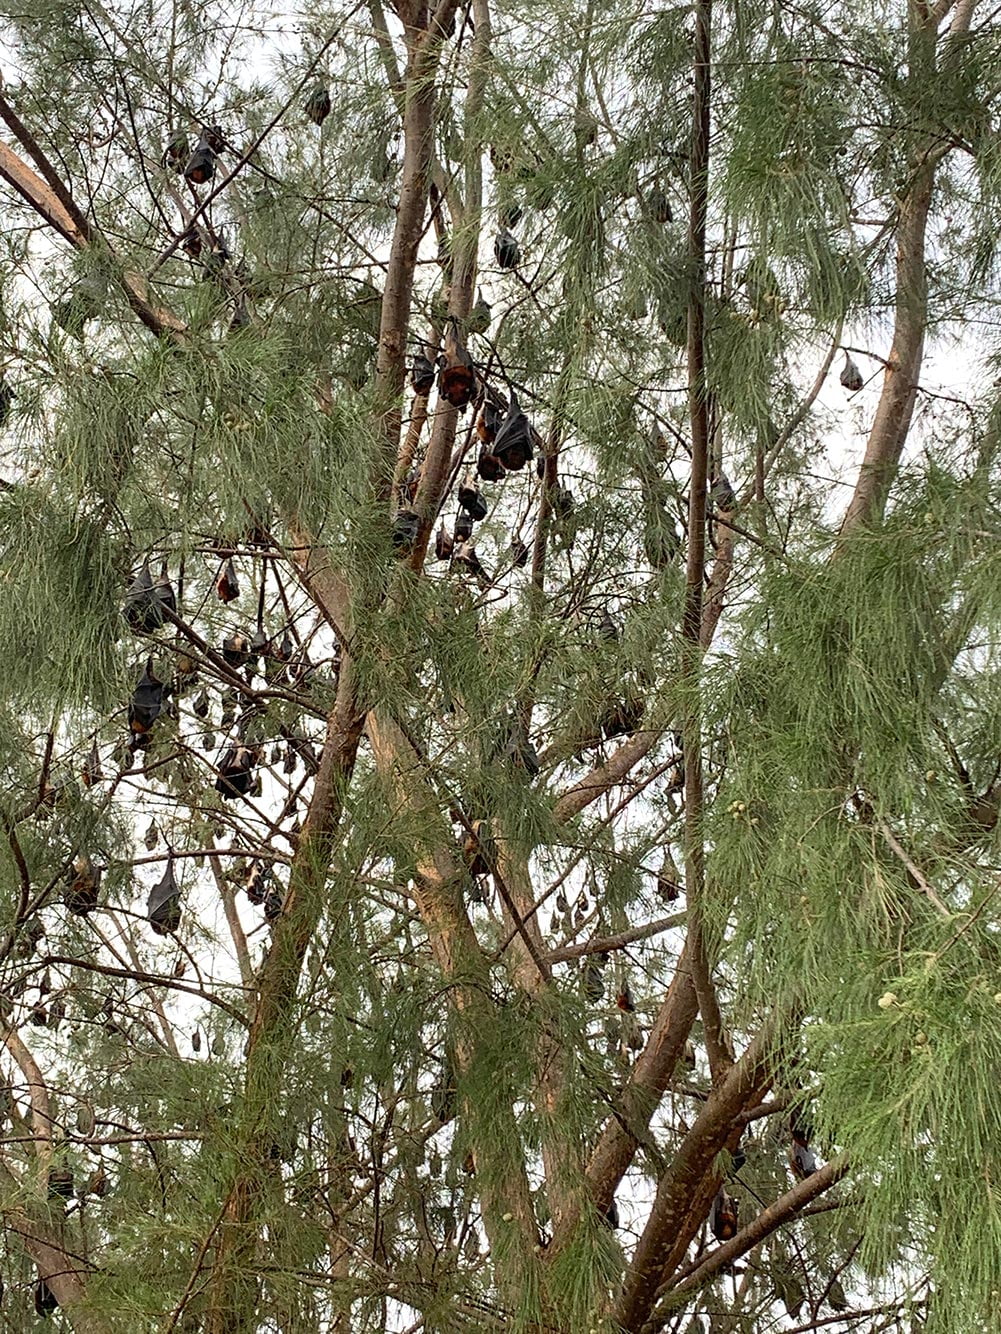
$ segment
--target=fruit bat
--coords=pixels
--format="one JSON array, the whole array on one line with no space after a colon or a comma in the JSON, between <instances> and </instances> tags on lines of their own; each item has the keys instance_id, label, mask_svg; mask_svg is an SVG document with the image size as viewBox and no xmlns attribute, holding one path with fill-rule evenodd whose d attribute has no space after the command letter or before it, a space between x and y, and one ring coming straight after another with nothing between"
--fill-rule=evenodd
<instances>
[{"instance_id":1,"label":"fruit bat","mask_svg":"<svg viewBox=\"0 0 1001 1334\"><path fill-rule=\"evenodd\" d=\"M44 1279L39 1279L34 1290L34 1305L36 1313L40 1318L48 1318L58 1308L59 1304L54 1294Z\"/></svg>"},{"instance_id":2,"label":"fruit bat","mask_svg":"<svg viewBox=\"0 0 1001 1334\"><path fill-rule=\"evenodd\" d=\"M635 1004L631 995L631 991L627 982L623 982L616 996L616 1003L618 1008L627 1013L631 1013L635 1012Z\"/></svg>"},{"instance_id":3,"label":"fruit bat","mask_svg":"<svg viewBox=\"0 0 1001 1334\"><path fill-rule=\"evenodd\" d=\"M681 543L674 525L661 505L654 503L647 503L644 508L643 549L645 557L654 569L664 569L671 565L681 548Z\"/></svg>"},{"instance_id":4,"label":"fruit bat","mask_svg":"<svg viewBox=\"0 0 1001 1334\"><path fill-rule=\"evenodd\" d=\"M492 315L491 307L485 300L478 289L476 302L471 309L466 322L466 327L471 333L484 334L490 326Z\"/></svg>"},{"instance_id":5,"label":"fruit bat","mask_svg":"<svg viewBox=\"0 0 1001 1334\"><path fill-rule=\"evenodd\" d=\"M73 1172L67 1168L49 1168L47 1183L47 1194L49 1199L60 1199L67 1200L72 1198L74 1193L74 1179Z\"/></svg>"},{"instance_id":6,"label":"fruit bat","mask_svg":"<svg viewBox=\"0 0 1001 1334\"><path fill-rule=\"evenodd\" d=\"M278 888L271 886L267 891L264 901L264 915L267 922L273 924L281 916L284 905L284 897Z\"/></svg>"},{"instance_id":7,"label":"fruit bat","mask_svg":"<svg viewBox=\"0 0 1001 1334\"><path fill-rule=\"evenodd\" d=\"M601 1001L604 996L605 988L601 965L592 959L585 966L583 977L583 991L586 999L594 1004Z\"/></svg>"},{"instance_id":8,"label":"fruit bat","mask_svg":"<svg viewBox=\"0 0 1001 1334\"><path fill-rule=\"evenodd\" d=\"M226 663L231 666L237 668L244 666L250 659L250 641L242 632L236 632L224 638L222 646L222 655Z\"/></svg>"},{"instance_id":9,"label":"fruit bat","mask_svg":"<svg viewBox=\"0 0 1001 1334\"><path fill-rule=\"evenodd\" d=\"M512 762L515 767L523 769L531 777L536 777L540 771L538 756L530 741L521 719L515 716L508 720L501 746L501 757Z\"/></svg>"},{"instance_id":10,"label":"fruit bat","mask_svg":"<svg viewBox=\"0 0 1001 1334\"><path fill-rule=\"evenodd\" d=\"M798 1180L804 1180L814 1174L818 1169L818 1163L813 1152L804 1140L795 1139L789 1151L789 1162L792 1173Z\"/></svg>"},{"instance_id":11,"label":"fruit bat","mask_svg":"<svg viewBox=\"0 0 1001 1334\"><path fill-rule=\"evenodd\" d=\"M216 592L220 601L228 603L234 600L239 596L240 590L236 573L232 558L228 558L224 563L216 581Z\"/></svg>"},{"instance_id":12,"label":"fruit bat","mask_svg":"<svg viewBox=\"0 0 1001 1334\"><path fill-rule=\"evenodd\" d=\"M775 1294L786 1308L789 1315L794 1318L798 1317L802 1309L805 1299L805 1293L802 1285L796 1277L783 1268L776 1268L773 1272L773 1282Z\"/></svg>"},{"instance_id":13,"label":"fruit bat","mask_svg":"<svg viewBox=\"0 0 1001 1334\"><path fill-rule=\"evenodd\" d=\"M631 736L640 728L645 711L645 702L637 696L631 696L610 706L602 720L602 729L607 740L622 735Z\"/></svg>"},{"instance_id":14,"label":"fruit bat","mask_svg":"<svg viewBox=\"0 0 1001 1334\"><path fill-rule=\"evenodd\" d=\"M105 285L98 278L82 278L73 284L68 297L52 306L52 317L55 323L76 339L83 341L86 322L100 316L106 293Z\"/></svg>"},{"instance_id":15,"label":"fruit bat","mask_svg":"<svg viewBox=\"0 0 1001 1334\"><path fill-rule=\"evenodd\" d=\"M437 532L435 542L435 555L437 560L442 561L449 560L453 554L454 546L454 542L452 537L447 531L443 523L441 524Z\"/></svg>"},{"instance_id":16,"label":"fruit bat","mask_svg":"<svg viewBox=\"0 0 1001 1334\"><path fill-rule=\"evenodd\" d=\"M619 1212L614 1197L607 1208L599 1215L601 1222L614 1231L619 1227Z\"/></svg>"},{"instance_id":17,"label":"fruit bat","mask_svg":"<svg viewBox=\"0 0 1001 1334\"><path fill-rule=\"evenodd\" d=\"M128 708L128 721L132 733L141 736L147 734L162 711L164 703L164 684L153 673L153 660L151 656L135 689Z\"/></svg>"},{"instance_id":18,"label":"fruit bat","mask_svg":"<svg viewBox=\"0 0 1001 1334\"><path fill-rule=\"evenodd\" d=\"M521 258L519 245L514 235L506 228L501 228L496 234L494 244L494 252L497 263L501 269L512 270L518 266Z\"/></svg>"},{"instance_id":19,"label":"fruit bat","mask_svg":"<svg viewBox=\"0 0 1001 1334\"><path fill-rule=\"evenodd\" d=\"M88 1180L85 1193L100 1199L106 1197L109 1187L109 1182L103 1164L99 1164Z\"/></svg>"},{"instance_id":20,"label":"fruit bat","mask_svg":"<svg viewBox=\"0 0 1001 1334\"><path fill-rule=\"evenodd\" d=\"M251 326L252 320L250 308L245 295L240 293L235 302L233 312L229 325L229 331L234 332Z\"/></svg>"},{"instance_id":21,"label":"fruit bat","mask_svg":"<svg viewBox=\"0 0 1001 1334\"><path fill-rule=\"evenodd\" d=\"M246 745L239 744L227 748L218 766L215 788L224 798L230 800L247 796L254 782L254 751Z\"/></svg>"},{"instance_id":22,"label":"fruit bat","mask_svg":"<svg viewBox=\"0 0 1001 1334\"><path fill-rule=\"evenodd\" d=\"M264 902L266 894L267 874L261 862L253 861L248 871L244 886L248 898L251 903L259 906Z\"/></svg>"},{"instance_id":23,"label":"fruit bat","mask_svg":"<svg viewBox=\"0 0 1001 1334\"><path fill-rule=\"evenodd\" d=\"M502 229L509 230L517 226L523 216L523 208L513 200L500 207L498 217Z\"/></svg>"},{"instance_id":24,"label":"fruit bat","mask_svg":"<svg viewBox=\"0 0 1001 1334\"><path fill-rule=\"evenodd\" d=\"M603 639L610 642L617 642L619 639L619 632L618 627L607 608L604 607L599 618L597 627L599 636Z\"/></svg>"},{"instance_id":25,"label":"fruit bat","mask_svg":"<svg viewBox=\"0 0 1001 1334\"><path fill-rule=\"evenodd\" d=\"M714 1199L710 1215L710 1229L717 1240L724 1241L730 1240L736 1235L738 1228L738 1202L721 1187Z\"/></svg>"},{"instance_id":26,"label":"fruit bat","mask_svg":"<svg viewBox=\"0 0 1001 1334\"><path fill-rule=\"evenodd\" d=\"M511 560L514 567L523 568L527 563L529 553L529 549L526 543L520 538L513 538L509 546Z\"/></svg>"},{"instance_id":27,"label":"fruit bat","mask_svg":"<svg viewBox=\"0 0 1001 1334\"><path fill-rule=\"evenodd\" d=\"M166 145L162 157L162 166L172 170L179 174L183 171L185 162L189 159L191 151L187 134L182 129L178 129L173 132Z\"/></svg>"},{"instance_id":28,"label":"fruit bat","mask_svg":"<svg viewBox=\"0 0 1001 1334\"><path fill-rule=\"evenodd\" d=\"M474 544L470 539L456 545L453 556L453 563L461 566L477 576L483 572L483 568L476 552Z\"/></svg>"},{"instance_id":29,"label":"fruit bat","mask_svg":"<svg viewBox=\"0 0 1001 1334\"><path fill-rule=\"evenodd\" d=\"M677 877L677 870L673 863L665 857L664 861L658 874L656 885L657 893L665 902L672 903L678 900L680 893L680 888Z\"/></svg>"},{"instance_id":30,"label":"fruit bat","mask_svg":"<svg viewBox=\"0 0 1001 1334\"><path fill-rule=\"evenodd\" d=\"M197 1054L200 1052L202 1043L200 1031L197 1027L193 1032L191 1038L191 1044L193 1052Z\"/></svg>"},{"instance_id":31,"label":"fruit bat","mask_svg":"<svg viewBox=\"0 0 1001 1334\"><path fill-rule=\"evenodd\" d=\"M404 554L412 550L418 536L419 526L419 518L415 511L403 509L397 512L393 520L391 534L392 546L397 552Z\"/></svg>"},{"instance_id":32,"label":"fruit bat","mask_svg":"<svg viewBox=\"0 0 1001 1334\"><path fill-rule=\"evenodd\" d=\"M222 153L225 148L225 141L221 125L202 125L201 134L202 139L211 152L217 155Z\"/></svg>"},{"instance_id":33,"label":"fruit bat","mask_svg":"<svg viewBox=\"0 0 1001 1334\"><path fill-rule=\"evenodd\" d=\"M432 1111L440 1123L444 1124L455 1116L458 1090L455 1073L450 1059L446 1056L443 1062L440 1082L434 1086L431 1092L431 1105Z\"/></svg>"},{"instance_id":34,"label":"fruit bat","mask_svg":"<svg viewBox=\"0 0 1001 1334\"><path fill-rule=\"evenodd\" d=\"M180 899L180 890L174 874L172 856L168 856L166 868L163 877L151 890L148 897L147 908L148 919L155 933L159 935L170 934L177 930L181 920Z\"/></svg>"},{"instance_id":35,"label":"fruit bat","mask_svg":"<svg viewBox=\"0 0 1001 1334\"><path fill-rule=\"evenodd\" d=\"M421 397L426 397L433 386L435 376L433 362L422 352L418 352L413 358L411 365L411 384L415 394Z\"/></svg>"},{"instance_id":36,"label":"fruit bat","mask_svg":"<svg viewBox=\"0 0 1001 1334\"><path fill-rule=\"evenodd\" d=\"M458 489L458 503L470 516L474 522L484 520L487 514L487 504L480 491L475 479L467 476Z\"/></svg>"},{"instance_id":37,"label":"fruit bat","mask_svg":"<svg viewBox=\"0 0 1001 1334\"><path fill-rule=\"evenodd\" d=\"M126 591L122 612L130 628L138 633L151 633L163 625L163 607L169 607L172 611L176 610L176 596L165 571L154 581L147 560Z\"/></svg>"},{"instance_id":38,"label":"fruit bat","mask_svg":"<svg viewBox=\"0 0 1001 1334\"><path fill-rule=\"evenodd\" d=\"M477 435L483 444L490 445L494 442L504 414L500 405L490 398L484 398L476 422Z\"/></svg>"},{"instance_id":39,"label":"fruit bat","mask_svg":"<svg viewBox=\"0 0 1001 1334\"><path fill-rule=\"evenodd\" d=\"M572 517L575 509L575 502L572 492L561 485L557 485L552 491L551 502L552 512L557 520L564 521Z\"/></svg>"},{"instance_id":40,"label":"fruit bat","mask_svg":"<svg viewBox=\"0 0 1001 1334\"><path fill-rule=\"evenodd\" d=\"M330 113L332 105L330 93L326 84L321 79L312 89L305 104L305 110L308 117L315 125L321 126Z\"/></svg>"},{"instance_id":41,"label":"fruit bat","mask_svg":"<svg viewBox=\"0 0 1001 1334\"><path fill-rule=\"evenodd\" d=\"M575 110L574 117L574 128L575 140L579 149L592 145L596 142L598 133L598 123L596 118L588 108L582 105L578 105Z\"/></svg>"},{"instance_id":42,"label":"fruit bat","mask_svg":"<svg viewBox=\"0 0 1001 1334\"><path fill-rule=\"evenodd\" d=\"M662 224L672 223L673 215L669 199L662 187L656 186L650 192L647 200L650 213L655 221Z\"/></svg>"},{"instance_id":43,"label":"fruit bat","mask_svg":"<svg viewBox=\"0 0 1001 1334\"><path fill-rule=\"evenodd\" d=\"M469 540L472 536L473 530L473 521L470 515L463 510L460 510L456 517L453 532L453 540L456 545Z\"/></svg>"},{"instance_id":44,"label":"fruit bat","mask_svg":"<svg viewBox=\"0 0 1001 1334\"><path fill-rule=\"evenodd\" d=\"M711 496L718 510L722 512L733 512L737 507L737 498L732 486L727 477L721 472L711 487Z\"/></svg>"},{"instance_id":45,"label":"fruit bat","mask_svg":"<svg viewBox=\"0 0 1001 1334\"><path fill-rule=\"evenodd\" d=\"M488 822L483 820L476 820L471 831L467 833L463 845L463 857L470 875L476 877L489 874L491 870L491 863L495 858L496 850Z\"/></svg>"},{"instance_id":46,"label":"fruit bat","mask_svg":"<svg viewBox=\"0 0 1001 1334\"><path fill-rule=\"evenodd\" d=\"M85 915L98 907L98 895L102 872L101 868L95 866L88 854L79 854L74 860L71 868L67 875L67 889L65 900L68 911L75 915Z\"/></svg>"},{"instance_id":47,"label":"fruit bat","mask_svg":"<svg viewBox=\"0 0 1001 1334\"><path fill-rule=\"evenodd\" d=\"M834 1311L839 1312L848 1309L848 1301L843 1286L838 1278L833 1277L828 1287L827 1298L829 1304Z\"/></svg>"},{"instance_id":48,"label":"fruit bat","mask_svg":"<svg viewBox=\"0 0 1001 1334\"><path fill-rule=\"evenodd\" d=\"M845 365L840 374L840 383L851 392L857 392L863 388L864 382L862 374L858 367L849 354L845 352Z\"/></svg>"},{"instance_id":49,"label":"fruit bat","mask_svg":"<svg viewBox=\"0 0 1001 1334\"><path fill-rule=\"evenodd\" d=\"M216 156L203 135L188 159L184 169L184 175L186 180L195 185L202 185L211 181L215 172L215 160Z\"/></svg>"},{"instance_id":50,"label":"fruit bat","mask_svg":"<svg viewBox=\"0 0 1001 1334\"><path fill-rule=\"evenodd\" d=\"M203 719L207 717L210 705L208 694L203 689L192 704L192 710L196 717Z\"/></svg>"},{"instance_id":51,"label":"fruit bat","mask_svg":"<svg viewBox=\"0 0 1001 1334\"><path fill-rule=\"evenodd\" d=\"M81 771L81 779L85 787L90 788L103 779L103 774L97 742L95 738Z\"/></svg>"},{"instance_id":52,"label":"fruit bat","mask_svg":"<svg viewBox=\"0 0 1001 1334\"><path fill-rule=\"evenodd\" d=\"M515 394L512 392L509 406L497 430L493 445L493 451L507 470L520 470L533 456L532 431L530 422L520 408Z\"/></svg>"},{"instance_id":53,"label":"fruit bat","mask_svg":"<svg viewBox=\"0 0 1001 1334\"><path fill-rule=\"evenodd\" d=\"M489 451L485 444L481 449L477 462L476 471L478 476L485 481L492 482L500 480L504 474L504 468L499 459Z\"/></svg>"},{"instance_id":54,"label":"fruit bat","mask_svg":"<svg viewBox=\"0 0 1001 1334\"><path fill-rule=\"evenodd\" d=\"M463 408L471 402L475 391L475 375L472 359L453 328L447 337L443 364L438 377L439 392L446 401L456 408Z\"/></svg>"}]
</instances>

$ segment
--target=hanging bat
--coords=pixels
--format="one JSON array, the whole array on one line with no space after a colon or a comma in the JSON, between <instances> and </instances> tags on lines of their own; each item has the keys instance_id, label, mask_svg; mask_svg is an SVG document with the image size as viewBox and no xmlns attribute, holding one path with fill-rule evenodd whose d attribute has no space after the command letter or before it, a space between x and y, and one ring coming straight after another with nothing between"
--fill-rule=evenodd
<instances>
[{"instance_id":1,"label":"hanging bat","mask_svg":"<svg viewBox=\"0 0 1001 1334\"><path fill-rule=\"evenodd\" d=\"M483 573L483 568L476 552L474 544L471 540L466 540L456 546L453 555L453 563L464 568L474 575L479 575Z\"/></svg>"},{"instance_id":2,"label":"hanging bat","mask_svg":"<svg viewBox=\"0 0 1001 1334\"><path fill-rule=\"evenodd\" d=\"M737 498L731 483L725 475L720 473L711 488L711 497L715 503L717 510L721 512L733 512L737 507Z\"/></svg>"},{"instance_id":3,"label":"hanging bat","mask_svg":"<svg viewBox=\"0 0 1001 1334\"><path fill-rule=\"evenodd\" d=\"M856 364L849 354L845 351L845 365L840 374L840 384L851 392L857 392L863 388L864 380L861 372Z\"/></svg>"},{"instance_id":4,"label":"hanging bat","mask_svg":"<svg viewBox=\"0 0 1001 1334\"><path fill-rule=\"evenodd\" d=\"M599 1214L600 1221L612 1230L618 1229L620 1220L616 1200L615 1202L614 1196L606 1210Z\"/></svg>"},{"instance_id":5,"label":"hanging bat","mask_svg":"<svg viewBox=\"0 0 1001 1334\"><path fill-rule=\"evenodd\" d=\"M451 559L454 549L454 540L447 531L443 522L437 532L435 542L435 555L437 560L444 561Z\"/></svg>"},{"instance_id":6,"label":"hanging bat","mask_svg":"<svg viewBox=\"0 0 1001 1334\"><path fill-rule=\"evenodd\" d=\"M479 439L486 445L491 445L495 439L503 417L503 408L490 397L485 397L481 406L476 422L476 429Z\"/></svg>"},{"instance_id":7,"label":"hanging bat","mask_svg":"<svg viewBox=\"0 0 1001 1334\"><path fill-rule=\"evenodd\" d=\"M173 132L166 145L162 156L161 163L163 167L180 174L191 154L190 144L186 133L182 129L178 129Z\"/></svg>"},{"instance_id":8,"label":"hanging bat","mask_svg":"<svg viewBox=\"0 0 1001 1334\"><path fill-rule=\"evenodd\" d=\"M484 820L478 820L473 823L472 831L467 833L463 845L463 857L470 875L474 877L490 874L492 863L496 857L496 849L489 824Z\"/></svg>"},{"instance_id":9,"label":"hanging bat","mask_svg":"<svg viewBox=\"0 0 1001 1334\"><path fill-rule=\"evenodd\" d=\"M411 365L411 384L415 394L421 397L426 397L430 392L434 384L435 374L434 366L430 359L422 352L418 352L413 358Z\"/></svg>"},{"instance_id":10,"label":"hanging bat","mask_svg":"<svg viewBox=\"0 0 1001 1334\"><path fill-rule=\"evenodd\" d=\"M600 637L605 640L614 643L619 641L619 630L615 621L606 606L602 611L598 621L597 631Z\"/></svg>"},{"instance_id":11,"label":"hanging bat","mask_svg":"<svg viewBox=\"0 0 1001 1334\"><path fill-rule=\"evenodd\" d=\"M284 898L279 889L272 885L267 891L264 901L264 913L266 921L270 924L276 922L282 913L284 905Z\"/></svg>"},{"instance_id":12,"label":"hanging bat","mask_svg":"<svg viewBox=\"0 0 1001 1334\"><path fill-rule=\"evenodd\" d=\"M486 481L493 482L500 480L504 474L504 469L499 458L490 452L485 444L481 449L477 462L476 472L479 477Z\"/></svg>"},{"instance_id":13,"label":"hanging bat","mask_svg":"<svg viewBox=\"0 0 1001 1334\"><path fill-rule=\"evenodd\" d=\"M154 676L153 669L153 660L150 656L143 674L136 687L128 707L128 720L131 731L139 737L149 733L155 721L161 714L164 703L164 683Z\"/></svg>"},{"instance_id":14,"label":"hanging bat","mask_svg":"<svg viewBox=\"0 0 1001 1334\"><path fill-rule=\"evenodd\" d=\"M306 101L305 106L306 115L316 126L321 126L330 113L332 106L330 93L326 84L321 79L312 89Z\"/></svg>"},{"instance_id":15,"label":"hanging bat","mask_svg":"<svg viewBox=\"0 0 1001 1334\"><path fill-rule=\"evenodd\" d=\"M473 521L470 515L465 511L460 509L456 517L453 529L453 540L456 545L471 539L473 532Z\"/></svg>"},{"instance_id":16,"label":"hanging bat","mask_svg":"<svg viewBox=\"0 0 1001 1334\"><path fill-rule=\"evenodd\" d=\"M791 1171L798 1180L804 1180L814 1174L818 1169L817 1160L812 1150L804 1140L795 1139L790 1149L788 1157Z\"/></svg>"},{"instance_id":17,"label":"hanging bat","mask_svg":"<svg viewBox=\"0 0 1001 1334\"><path fill-rule=\"evenodd\" d=\"M210 148L203 135L188 159L184 169L185 179L190 183L196 185L206 184L212 180L215 172L216 153Z\"/></svg>"},{"instance_id":18,"label":"hanging bat","mask_svg":"<svg viewBox=\"0 0 1001 1334\"><path fill-rule=\"evenodd\" d=\"M605 993L605 985L601 966L596 960L592 959L586 964L583 975L583 992L586 999L593 1003L601 1002Z\"/></svg>"},{"instance_id":19,"label":"hanging bat","mask_svg":"<svg viewBox=\"0 0 1001 1334\"><path fill-rule=\"evenodd\" d=\"M493 453L498 457L505 468L512 471L521 469L533 456L532 426L520 407L513 391L506 414L498 427L493 444Z\"/></svg>"},{"instance_id":20,"label":"hanging bat","mask_svg":"<svg viewBox=\"0 0 1001 1334\"><path fill-rule=\"evenodd\" d=\"M222 153L225 149L225 141L221 125L202 125L201 130L201 139L212 153L217 155Z\"/></svg>"},{"instance_id":21,"label":"hanging bat","mask_svg":"<svg viewBox=\"0 0 1001 1334\"><path fill-rule=\"evenodd\" d=\"M95 737L81 771L81 779L85 787L90 788L103 779L103 774L97 742Z\"/></svg>"},{"instance_id":22,"label":"hanging bat","mask_svg":"<svg viewBox=\"0 0 1001 1334\"><path fill-rule=\"evenodd\" d=\"M710 1229L717 1240L724 1241L730 1240L736 1235L738 1228L738 1202L721 1187L715 1198L710 1215Z\"/></svg>"},{"instance_id":23,"label":"hanging bat","mask_svg":"<svg viewBox=\"0 0 1001 1334\"><path fill-rule=\"evenodd\" d=\"M163 625L162 607L163 601L159 592L155 588L147 559L126 591L122 610L129 627L138 633L151 633Z\"/></svg>"},{"instance_id":24,"label":"hanging bat","mask_svg":"<svg viewBox=\"0 0 1001 1334\"><path fill-rule=\"evenodd\" d=\"M486 518L488 507L474 478L468 475L458 489L458 503L469 515L474 522L481 521Z\"/></svg>"},{"instance_id":25,"label":"hanging bat","mask_svg":"<svg viewBox=\"0 0 1001 1334\"><path fill-rule=\"evenodd\" d=\"M163 877L151 890L148 897L147 908L148 919L155 933L159 935L165 935L175 932L180 924L181 917L180 902L180 888L175 878L173 866L173 856L168 856L166 868Z\"/></svg>"},{"instance_id":26,"label":"hanging bat","mask_svg":"<svg viewBox=\"0 0 1001 1334\"><path fill-rule=\"evenodd\" d=\"M97 907L102 870L94 864L88 854L80 854L74 859L71 869L67 874L67 892L64 901L69 912L75 915L85 915Z\"/></svg>"},{"instance_id":27,"label":"hanging bat","mask_svg":"<svg viewBox=\"0 0 1001 1334\"><path fill-rule=\"evenodd\" d=\"M228 558L224 563L216 581L216 592L220 601L228 603L236 599L241 592L232 558Z\"/></svg>"},{"instance_id":28,"label":"hanging bat","mask_svg":"<svg viewBox=\"0 0 1001 1334\"><path fill-rule=\"evenodd\" d=\"M413 510L401 509L394 516L391 533L392 546L399 554L405 554L412 550L417 539L419 530L419 517Z\"/></svg>"},{"instance_id":29,"label":"hanging bat","mask_svg":"<svg viewBox=\"0 0 1001 1334\"><path fill-rule=\"evenodd\" d=\"M504 737L501 744L501 757L510 761L517 768L522 768L532 779L541 772L537 753L531 743L521 719L514 715L508 720Z\"/></svg>"},{"instance_id":30,"label":"hanging bat","mask_svg":"<svg viewBox=\"0 0 1001 1334\"><path fill-rule=\"evenodd\" d=\"M506 228L503 228L496 233L494 244L494 252L497 263L500 268L506 270L512 270L517 267L521 259L520 250L517 240L511 231Z\"/></svg>"},{"instance_id":31,"label":"hanging bat","mask_svg":"<svg viewBox=\"0 0 1001 1334\"><path fill-rule=\"evenodd\" d=\"M218 767L215 788L225 799L231 800L247 796L253 784L254 778L254 751L246 745L239 744L230 747L225 751Z\"/></svg>"},{"instance_id":32,"label":"hanging bat","mask_svg":"<svg viewBox=\"0 0 1001 1334\"><path fill-rule=\"evenodd\" d=\"M492 317L492 307L487 303L478 288L476 302L472 307L466 322L467 329L472 333L481 334L486 333L490 325Z\"/></svg>"},{"instance_id":33,"label":"hanging bat","mask_svg":"<svg viewBox=\"0 0 1001 1334\"><path fill-rule=\"evenodd\" d=\"M660 186L655 186L648 195L647 204L651 217L659 224L670 224L673 220L673 214L668 196Z\"/></svg>"},{"instance_id":34,"label":"hanging bat","mask_svg":"<svg viewBox=\"0 0 1001 1334\"><path fill-rule=\"evenodd\" d=\"M249 867L244 886L248 898L251 903L258 906L264 903L267 890L267 884L268 874L260 862L254 860Z\"/></svg>"},{"instance_id":35,"label":"hanging bat","mask_svg":"<svg viewBox=\"0 0 1001 1334\"><path fill-rule=\"evenodd\" d=\"M439 373L438 382L439 392L444 399L453 406L460 409L468 405L474 396L476 379L472 359L453 327L446 338L446 346L443 365Z\"/></svg>"},{"instance_id":36,"label":"hanging bat","mask_svg":"<svg viewBox=\"0 0 1001 1334\"><path fill-rule=\"evenodd\" d=\"M40 1318L47 1318L58 1309L59 1304L54 1294L44 1279L39 1279L34 1290L34 1305L36 1313Z\"/></svg>"},{"instance_id":37,"label":"hanging bat","mask_svg":"<svg viewBox=\"0 0 1001 1334\"><path fill-rule=\"evenodd\" d=\"M222 644L222 655L226 663L232 667L237 668L245 666L250 659L250 642L245 634L238 631L225 637Z\"/></svg>"},{"instance_id":38,"label":"hanging bat","mask_svg":"<svg viewBox=\"0 0 1001 1334\"><path fill-rule=\"evenodd\" d=\"M72 1199L74 1192L74 1176L71 1169L54 1167L49 1169L47 1180L47 1194L49 1199L56 1199L67 1200Z\"/></svg>"},{"instance_id":39,"label":"hanging bat","mask_svg":"<svg viewBox=\"0 0 1001 1334\"><path fill-rule=\"evenodd\" d=\"M509 201L499 208L498 216L501 229L510 230L517 226L523 216L523 209L517 202Z\"/></svg>"},{"instance_id":40,"label":"hanging bat","mask_svg":"<svg viewBox=\"0 0 1001 1334\"><path fill-rule=\"evenodd\" d=\"M606 738L610 740L620 735L631 736L640 728L645 712L645 701L634 695L613 704L606 713L602 721L602 729Z\"/></svg>"},{"instance_id":41,"label":"hanging bat","mask_svg":"<svg viewBox=\"0 0 1001 1334\"><path fill-rule=\"evenodd\" d=\"M519 568L524 568L527 563L529 553L529 549L526 543L520 538L514 538L511 542L509 548L511 560L514 567Z\"/></svg>"}]
</instances>

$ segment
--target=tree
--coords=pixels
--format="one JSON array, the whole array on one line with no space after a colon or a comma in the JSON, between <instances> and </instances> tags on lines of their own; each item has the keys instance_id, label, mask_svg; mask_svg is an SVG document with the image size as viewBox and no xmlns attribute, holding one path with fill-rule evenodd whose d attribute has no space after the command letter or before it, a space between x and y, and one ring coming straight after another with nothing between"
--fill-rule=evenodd
<instances>
[{"instance_id":1,"label":"tree","mask_svg":"<svg viewBox=\"0 0 1001 1334\"><path fill-rule=\"evenodd\" d=\"M399 0L286 12L270 7L56 3L40 14L5 5L3 197L0 576L2 988L7 1080L1 1162L7 1327L28 1329L33 1311L79 1333L532 1329L536 1331L979 1330L993 1327L1001 1276L996 1189L1001 1138L997 827L1001 799L996 309L999 160L996 14L974 0L839 6L782 3L676 7ZM933 395L925 346L963 358L965 395Z\"/></svg>"}]
</instances>

